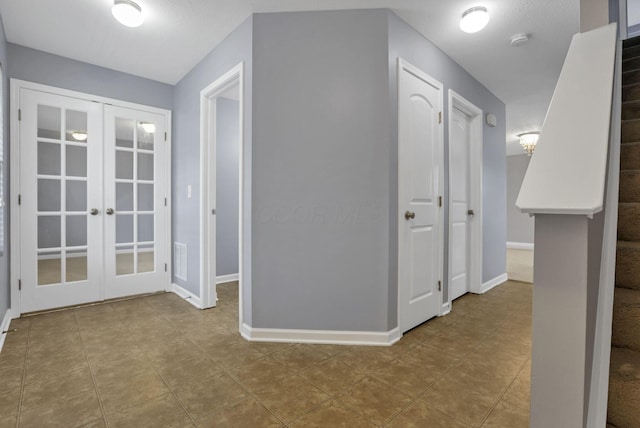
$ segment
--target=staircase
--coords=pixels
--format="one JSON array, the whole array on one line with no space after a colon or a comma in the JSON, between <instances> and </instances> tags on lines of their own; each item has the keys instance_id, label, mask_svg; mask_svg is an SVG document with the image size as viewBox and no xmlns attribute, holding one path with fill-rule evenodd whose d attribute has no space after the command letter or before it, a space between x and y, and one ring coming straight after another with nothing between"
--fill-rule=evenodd
<instances>
[{"instance_id":1,"label":"staircase","mask_svg":"<svg viewBox=\"0 0 640 428\"><path fill-rule=\"evenodd\" d=\"M616 271L616 281L613 318L608 410L607 421L608 427L626 428L640 427L640 37L624 41L623 59L622 120L618 232Z\"/></svg>"}]
</instances>

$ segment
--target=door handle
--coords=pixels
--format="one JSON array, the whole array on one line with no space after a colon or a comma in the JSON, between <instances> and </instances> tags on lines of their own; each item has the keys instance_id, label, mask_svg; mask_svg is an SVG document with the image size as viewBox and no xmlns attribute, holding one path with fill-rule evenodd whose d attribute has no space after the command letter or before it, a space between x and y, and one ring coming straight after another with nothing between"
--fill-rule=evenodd
<instances>
[{"instance_id":1,"label":"door handle","mask_svg":"<svg viewBox=\"0 0 640 428\"><path fill-rule=\"evenodd\" d=\"M106 214L108 215L112 215L114 212L115 211L111 208L109 208L106 210Z\"/></svg>"},{"instance_id":2,"label":"door handle","mask_svg":"<svg viewBox=\"0 0 640 428\"><path fill-rule=\"evenodd\" d=\"M93 215L93 216L98 215L99 211L97 208L93 208L90 210L90 214Z\"/></svg>"},{"instance_id":3,"label":"door handle","mask_svg":"<svg viewBox=\"0 0 640 428\"><path fill-rule=\"evenodd\" d=\"M405 219L407 220L414 219L415 217L415 212L406 211L404 215Z\"/></svg>"},{"instance_id":4,"label":"door handle","mask_svg":"<svg viewBox=\"0 0 640 428\"><path fill-rule=\"evenodd\" d=\"M474 216L475 214L474 210L468 210L467 213L470 216Z\"/></svg>"}]
</instances>

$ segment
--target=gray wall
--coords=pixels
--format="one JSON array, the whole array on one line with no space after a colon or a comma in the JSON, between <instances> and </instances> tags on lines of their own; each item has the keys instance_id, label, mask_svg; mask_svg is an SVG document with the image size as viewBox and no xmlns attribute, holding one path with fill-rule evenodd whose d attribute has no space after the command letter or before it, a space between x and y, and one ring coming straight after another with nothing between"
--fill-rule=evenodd
<instances>
[{"instance_id":1,"label":"gray wall","mask_svg":"<svg viewBox=\"0 0 640 428\"><path fill-rule=\"evenodd\" d=\"M533 245L534 239L534 227L535 221L533 217L523 213L516 207L515 202L518 196L530 159L529 155L523 154L522 155L508 156L507 161L507 242L529 243Z\"/></svg>"},{"instance_id":2,"label":"gray wall","mask_svg":"<svg viewBox=\"0 0 640 428\"><path fill-rule=\"evenodd\" d=\"M200 91L239 63L244 62L245 77L244 82L244 136L245 142L244 153L246 185L244 205L245 209L244 230L245 246L251 241L251 194L248 192L251 174L251 144L252 57L253 17L249 17L177 84L174 90L174 118L172 157L173 161L172 174L172 189L173 201L172 214L173 242L180 242L186 244L188 249L188 269L186 282L174 276L173 281L196 295L200 295L200 231L199 222L200 204L199 200L200 190ZM246 269L243 286L244 292L244 320L250 324L251 320L251 254L244 261ZM187 185L192 185L192 199L187 198Z\"/></svg>"},{"instance_id":3,"label":"gray wall","mask_svg":"<svg viewBox=\"0 0 640 428\"><path fill-rule=\"evenodd\" d=\"M4 206L0 208L2 211L2 222L0 222L0 228L2 228L4 239L0 253L0 323L4 318L5 314L10 305L10 287L9 264L10 253L9 240L9 214L10 204L8 180L9 174L9 103L10 99L9 86L9 73L7 69L8 64L7 59L7 44L3 25L0 17L0 64L2 65L3 77L1 84L2 86L2 114L1 118L2 122L2 131L0 149L3 155L4 163L2 170L2 186L3 198L5 202Z\"/></svg>"},{"instance_id":4,"label":"gray wall","mask_svg":"<svg viewBox=\"0 0 640 428\"><path fill-rule=\"evenodd\" d=\"M239 101L219 97L216 104L216 123L217 127L216 144L216 272L218 276L224 275L239 274L238 254L239 234L238 224L239 198Z\"/></svg>"},{"instance_id":5,"label":"gray wall","mask_svg":"<svg viewBox=\"0 0 640 428\"><path fill-rule=\"evenodd\" d=\"M506 186L505 182L506 166L506 148L505 105L500 100L455 62L392 12L388 12L389 26L389 83L392 105L391 112L391 170L389 187L392 191L389 221L389 233L392 238L390 244L390 260L394 262L397 258L397 126L397 82L397 58L401 57L421 69L444 85L444 107L445 165L448 165L448 90L452 89L478 107L483 110L484 114L491 113L497 116L498 127L493 128L483 125L483 177L482 182L483 202L483 246L482 281L486 282L506 273ZM390 326L394 321L397 296L397 265L393 263L389 271ZM448 189L448 166L445 171L445 188ZM448 224L445 224L445 244L448 240ZM447 276L447 261L445 260L445 283ZM448 259L448 247L445 245L445 258ZM448 190L445 190L445 200L448 200ZM445 202L445 219L448 215Z\"/></svg>"},{"instance_id":6,"label":"gray wall","mask_svg":"<svg viewBox=\"0 0 640 428\"><path fill-rule=\"evenodd\" d=\"M387 91L387 14L385 10L254 14L254 38L253 245L253 327L270 328L388 331L388 254L389 158L389 95Z\"/></svg>"},{"instance_id":7,"label":"gray wall","mask_svg":"<svg viewBox=\"0 0 640 428\"><path fill-rule=\"evenodd\" d=\"M167 109L173 109L173 86L163 83L143 78L40 51L14 44L8 43L9 68L9 77L105 97Z\"/></svg>"}]
</instances>

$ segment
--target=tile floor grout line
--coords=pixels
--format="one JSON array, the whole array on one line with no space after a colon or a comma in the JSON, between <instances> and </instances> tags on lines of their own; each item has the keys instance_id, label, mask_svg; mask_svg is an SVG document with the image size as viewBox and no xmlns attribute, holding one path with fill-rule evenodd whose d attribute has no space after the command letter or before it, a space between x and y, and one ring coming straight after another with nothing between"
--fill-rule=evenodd
<instances>
[{"instance_id":1,"label":"tile floor grout line","mask_svg":"<svg viewBox=\"0 0 640 428\"><path fill-rule=\"evenodd\" d=\"M529 360L526 360L522 365L512 380L509 384L503 391L498 398L494 404L484 416L481 421L481 422L478 426L478 428L482 427L493 411L502 400L506 393L513 384L517 378L520 373L528 363Z\"/></svg>"},{"instance_id":2,"label":"tile floor grout line","mask_svg":"<svg viewBox=\"0 0 640 428\"><path fill-rule=\"evenodd\" d=\"M282 425L286 425L282 420L269 409L250 391L241 384L232 374L227 371L226 367L220 365L213 359L196 343L191 340L182 330L177 328L174 323L161 312L158 314L170 325L186 338L193 346L204 354L206 358L213 362L215 364L253 399L279 421ZM177 396L177 395L173 390L166 382L158 372L159 375L190 418L193 422L195 426L200 426L196 421L196 420L185 407L182 402ZM154 370L158 371L154 367Z\"/></svg>"},{"instance_id":3,"label":"tile floor grout line","mask_svg":"<svg viewBox=\"0 0 640 428\"><path fill-rule=\"evenodd\" d=\"M109 428L109 424L100 392L98 386L94 370L90 359L87 353L81 331L79 327L80 326L77 313L74 308L73 312L76 323L78 327L78 336L79 336L83 354L87 362L98 401L105 425L106 428Z\"/></svg>"},{"instance_id":4,"label":"tile floor grout line","mask_svg":"<svg viewBox=\"0 0 640 428\"><path fill-rule=\"evenodd\" d=\"M163 383L167 388L183 410L188 417L195 426L199 426L197 423L195 418L191 414L179 398L176 392L170 386L164 377L160 373L154 364L152 360L150 360L147 354L141 346L135 335L132 335L134 341L136 345L141 351L144 357L149 363L154 372L159 376ZM152 308L154 312L159 313L162 318L164 318L166 322L173 326L173 324L166 318L162 316L162 313L159 308L144 299L146 305L148 305Z\"/></svg>"}]
</instances>

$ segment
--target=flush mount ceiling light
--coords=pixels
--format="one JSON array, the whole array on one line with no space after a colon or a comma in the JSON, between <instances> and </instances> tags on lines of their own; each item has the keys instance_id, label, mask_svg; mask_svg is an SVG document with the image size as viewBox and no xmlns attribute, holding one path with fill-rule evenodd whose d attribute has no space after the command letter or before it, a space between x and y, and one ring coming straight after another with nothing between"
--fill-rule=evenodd
<instances>
[{"instance_id":1,"label":"flush mount ceiling light","mask_svg":"<svg viewBox=\"0 0 640 428\"><path fill-rule=\"evenodd\" d=\"M141 7L133 1L129 0L114 0L114 5L112 9L112 13L116 20L127 27L138 27L143 24L144 19Z\"/></svg>"},{"instance_id":2,"label":"flush mount ceiling light","mask_svg":"<svg viewBox=\"0 0 640 428\"><path fill-rule=\"evenodd\" d=\"M536 147L539 137L539 132L529 132L518 135L521 145L528 155L531 156Z\"/></svg>"},{"instance_id":3,"label":"flush mount ceiling light","mask_svg":"<svg viewBox=\"0 0 640 428\"><path fill-rule=\"evenodd\" d=\"M487 9L481 6L477 6L466 10L462 15L460 23L460 29L467 33L474 33L478 32L484 28L488 23L489 19L489 15Z\"/></svg>"},{"instance_id":4,"label":"flush mount ceiling light","mask_svg":"<svg viewBox=\"0 0 640 428\"><path fill-rule=\"evenodd\" d=\"M74 139L78 141L86 141L88 136L86 132L82 131L72 131L71 134Z\"/></svg>"},{"instance_id":5,"label":"flush mount ceiling light","mask_svg":"<svg viewBox=\"0 0 640 428\"><path fill-rule=\"evenodd\" d=\"M151 133L155 133L155 125L154 123L146 122L140 122L140 126L144 129L145 132L151 134Z\"/></svg>"}]
</instances>

